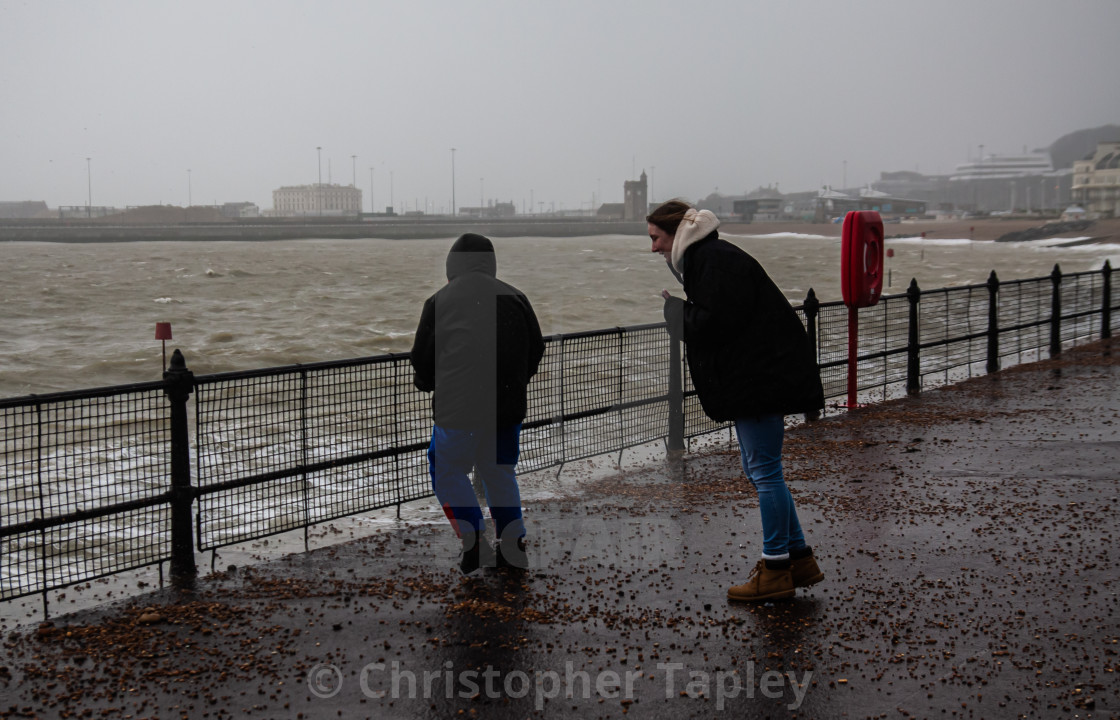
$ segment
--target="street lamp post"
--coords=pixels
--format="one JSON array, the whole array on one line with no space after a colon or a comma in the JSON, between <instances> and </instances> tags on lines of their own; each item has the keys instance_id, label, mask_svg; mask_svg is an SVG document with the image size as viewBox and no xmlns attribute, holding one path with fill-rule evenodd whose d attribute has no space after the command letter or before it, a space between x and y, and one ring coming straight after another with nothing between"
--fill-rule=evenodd
<instances>
[{"instance_id":1,"label":"street lamp post","mask_svg":"<svg viewBox=\"0 0 1120 720\"><path fill-rule=\"evenodd\" d=\"M456 216L455 181L455 156L456 148L453 147L450 149L451 153L451 168L452 192L451 215Z\"/></svg>"},{"instance_id":2,"label":"street lamp post","mask_svg":"<svg viewBox=\"0 0 1120 720\"><path fill-rule=\"evenodd\" d=\"M369 166L370 176L370 204L371 202L370 209L371 213L376 213L374 202L374 168Z\"/></svg>"},{"instance_id":3,"label":"street lamp post","mask_svg":"<svg viewBox=\"0 0 1120 720\"><path fill-rule=\"evenodd\" d=\"M479 213L481 217L485 204L484 195L484 178L480 178L480 208Z\"/></svg>"},{"instance_id":4,"label":"street lamp post","mask_svg":"<svg viewBox=\"0 0 1120 720\"><path fill-rule=\"evenodd\" d=\"M87 218L91 217L92 198L91 181L91 173L90 164L91 158L87 157L86 159L87 163Z\"/></svg>"},{"instance_id":5,"label":"street lamp post","mask_svg":"<svg viewBox=\"0 0 1120 720\"><path fill-rule=\"evenodd\" d=\"M321 171L321 146L317 146L318 160L318 178L317 193L318 215L322 217L322 194Z\"/></svg>"},{"instance_id":6,"label":"street lamp post","mask_svg":"<svg viewBox=\"0 0 1120 720\"><path fill-rule=\"evenodd\" d=\"M352 187L357 189L356 178L356 155L352 155ZM361 206L360 201L356 209L356 214L360 216L361 210Z\"/></svg>"},{"instance_id":7,"label":"street lamp post","mask_svg":"<svg viewBox=\"0 0 1120 720\"><path fill-rule=\"evenodd\" d=\"M188 180L188 208L193 206L192 193L191 173L191 169L187 168Z\"/></svg>"}]
</instances>

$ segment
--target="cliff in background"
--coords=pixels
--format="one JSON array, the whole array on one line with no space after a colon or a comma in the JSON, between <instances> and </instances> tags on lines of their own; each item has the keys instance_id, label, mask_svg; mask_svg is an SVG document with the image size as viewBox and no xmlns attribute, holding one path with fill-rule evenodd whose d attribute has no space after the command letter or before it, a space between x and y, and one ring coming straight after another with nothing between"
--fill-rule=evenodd
<instances>
[{"instance_id":1,"label":"cliff in background","mask_svg":"<svg viewBox=\"0 0 1120 720\"><path fill-rule=\"evenodd\" d=\"M1055 169L1071 168L1074 162L1092 154L1096 151L1098 143L1120 141L1120 126L1111 124L1095 128L1079 130L1068 134L1055 141L1050 147L1051 160Z\"/></svg>"}]
</instances>

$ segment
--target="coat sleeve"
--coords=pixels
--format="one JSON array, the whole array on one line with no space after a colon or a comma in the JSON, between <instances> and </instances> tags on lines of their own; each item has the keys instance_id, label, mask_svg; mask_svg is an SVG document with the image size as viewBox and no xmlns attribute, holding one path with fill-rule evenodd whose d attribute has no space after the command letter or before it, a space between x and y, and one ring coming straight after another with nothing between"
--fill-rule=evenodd
<instances>
[{"instance_id":1,"label":"coat sleeve","mask_svg":"<svg viewBox=\"0 0 1120 720\"><path fill-rule=\"evenodd\" d=\"M427 392L432 392L435 388L435 304L433 298L429 298L424 305L410 355L410 361L414 369L414 384L417 389Z\"/></svg>"},{"instance_id":2,"label":"coat sleeve","mask_svg":"<svg viewBox=\"0 0 1120 720\"><path fill-rule=\"evenodd\" d=\"M528 352L526 360L527 378L531 378L537 372L544 353L544 342L538 320L532 307L527 297L522 296L526 316L525 321L528 332L527 343Z\"/></svg>"}]
</instances>

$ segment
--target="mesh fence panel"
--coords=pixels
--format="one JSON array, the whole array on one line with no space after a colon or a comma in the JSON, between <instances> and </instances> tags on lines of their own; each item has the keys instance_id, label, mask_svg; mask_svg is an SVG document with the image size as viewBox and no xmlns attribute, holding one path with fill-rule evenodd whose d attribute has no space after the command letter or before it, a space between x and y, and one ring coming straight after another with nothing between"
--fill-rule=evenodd
<instances>
[{"instance_id":1,"label":"mesh fence panel","mask_svg":"<svg viewBox=\"0 0 1120 720\"><path fill-rule=\"evenodd\" d=\"M904 295L895 295L882 298L875 306L860 309L858 319L858 360L857 390L862 391L878 388L885 390L890 384L905 383L907 370L907 337L909 322L909 299Z\"/></svg>"},{"instance_id":2,"label":"mesh fence panel","mask_svg":"<svg viewBox=\"0 0 1120 720\"><path fill-rule=\"evenodd\" d=\"M261 537L430 495L423 447L431 429L428 397L414 389L408 356L388 356L367 362L314 366L262 376L200 378L196 395L198 486L204 488L222 484L245 483L208 492L199 499L199 547L204 549Z\"/></svg>"},{"instance_id":3,"label":"mesh fence panel","mask_svg":"<svg viewBox=\"0 0 1120 720\"><path fill-rule=\"evenodd\" d=\"M1063 277L1060 288L1062 319L1060 330L1062 343L1078 343L1097 336L1100 330L1100 312L1103 301L1103 278L1099 272L1069 274Z\"/></svg>"},{"instance_id":4,"label":"mesh fence panel","mask_svg":"<svg viewBox=\"0 0 1120 720\"><path fill-rule=\"evenodd\" d=\"M564 430L558 419L564 414L564 348L561 338L550 338L545 347L545 351L537 372L531 380L527 392L528 414L524 424L548 423L539 427L527 427L523 429L520 443L521 451L519 467L525 472L560 464L563 460L564 446L563 442Z\"/></svg>"},{"instance_id":5,"label":"mesh fence panel","mask_svg":"<svg viewBox=\"0 0 1120 720\"><path fill-rule=\"evenodd\" d=\"M624 333L621 362L623 400L629 405L620 411L624 435L623 440L625 446L634 446L664 438L668 431L668 402L666 398L670 363L669 337L664 327L659 325L629 330Z\"/></svg>"},{"instance_id":6,"label":"mesh fence panel","mask_svg":"<svg viewBox=\"0 0 1120 720\"><path fill-rule=\"evenodd\" d=\"M198 543L202 550L305 527L310 524L430 496L426 452L431 430L430 396L414 389L407 355L355 362L196 378L197 487L204 491L198 501ZM525 472L611 452L665 436L668 339L663 326L643 326L550 338L539 369L528 389L530 411L522 437L520 471Z\"/></svg>"},{"instance_id":7,"label":"mesh fence panel","mask_svg":"<svg viewBox=\"0 0 1120 720\"><path fill-rule=\"evenodd\" d=\"M160 385L86 393L68 393L6 404L0 407L0 443L3 492L0 496L0 528L4 529L0 559L0 600L24 595L161 562L169 557L169 528L165 494L169 488L170 440L168 405Z\"/></svg>"},{"instance_id":8,"label":"mesh fence panel","mask_svg":"<svg viewBox=\"0 0 1120 720\"><path fill-rule=\"evenodd\" d=\"M302 464L305 456L304 380L302 372L281 371L273 374L263 374L224 380L198 377L195 391L197 466L196 486L203 488L244 477L283 471Z\"/></svg>"},{"instance_id":9,"label":"mesh fence panel","mask_svg":"<svg viewBox=\"0 0 1120 720\"><path fill-rule=\"evenodd\" d=\"M919 334L921 347L921 376L941 374L948 378L950 371L961 368L961 377L970 375L972 364L985 362L987 355L987 339L985 335L988 326L989 290L985 285L922 292L919 305Z\"/></svg>"},{"instance_id":10,"label":"mesh fence panel","mask_svg":"<svg viewBox=\"0 0 1120 720\"><path fill-rule=\"evenodd\" d=\"M1019 358L1028 353L1033 355L1049 344L1049 320L1051 313L1052 286L1049 277L1000 283L998 307L998 322L1000 330L999 353L1001 358L1013 356Z\"/></svg>"},{"instance_id":11,"label":"mesh fence panel","mask_svg":"<svg viewBox=\"0 0 1120 720\"><path fill-rule=\"evenodd\" d=\"M826 399L841 397L846 395L847 379L847 359L848 351L847 330L848 314L847 307L840 303L821 304L817 320L817 351L818 363L821 367L821 379Z\"/></svg>"},{"instance_id":12,"label":"mesh fence panel","mask_svg":"<svg viewBox=\"0 0 1120 720\"><path fill-rule=\"evenodd\" d=\"M613 413L591 415L587 414L622 403L622 384L618 368L622 345L622 332L612 331L606 334L570 337L563 340L565 377L563 389L565 416L575 418L565 421L563 449L564 460L568 461L611 452L621 444L622 429L619 418Z\"/></svg>"}]
</instances>

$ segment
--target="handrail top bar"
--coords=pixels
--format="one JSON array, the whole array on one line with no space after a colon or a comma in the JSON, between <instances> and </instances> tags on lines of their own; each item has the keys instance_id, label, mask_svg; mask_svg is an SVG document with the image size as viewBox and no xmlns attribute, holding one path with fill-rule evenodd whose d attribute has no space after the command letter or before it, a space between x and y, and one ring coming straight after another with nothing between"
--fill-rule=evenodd
<instances>
[{"instance_id":1,"label":"handrail top bar","mask_svg":"<svg viewBox=\"0 0 1120 720\"><path fill-rule=\"evenodd\" d=\"M124 395L163 389L166 385L165 381L161 380L143 382L57 392L0 398L0 408L56 403L71 400L78 400L119 395Z\"/></svg>"},{"instance_id":2,"label":"handrail top bar","mask_svg":"<svg viewBox=\"0 0 1120 720\"><path fill-rule=\"evenodd\" d=\"M287 365L253 369L228 371L217 373L195 375L195 384L200 385L220 382L225 380L240 379L302 372L300 371L333 369L365 365L389 363L408 358L411 353L403 352L325 361L318 361L307 363L295 363Z\"/></svg>"},{"instance_id":3,"label":"handrail top bar","mask_svg":"<svg viewBox=\"0 0 1120 720\"><path fill-rule=\"evenodd\" d=\"M987 282L980 283L920 290L920 295L944 294L948 292L970 290L980 290L988 288ZM999 280L1000 286L1018 284L1052 282L1051 274L1029 278L1020 278L1008 280ZM1102 270L1090 270L1062 274L1063 279L1068 279L1100 275ZM879 301L894 300L902 300L908 297L906 291L889 295L882 295ZM820 309L831 308L844 305L843 301L828 301L819 303ZM794 306L795 311L804 306Z\"/></svg>"},{"instance_id":4,"label":"handrail top bar","mask_svg":"<svg viewBox=\"0 0 1120 720\"><path fill-rule=\"evenodd\" d=\"M196 386L235 379L243 379L306 371L322 370L392 362L410 358L410 352L399 352L372 356L306 363L296 363L288 365L246 370L229 371L195 376ZM553 342L590 337L604 336L649 330L664 327L665 322L628 326L624 326L571 333L559 333L544 337L545 342Z\"/></svg>"},{"instance_id":5,"label":"handrail top bar","mask_svg":"<svg viewBox=\"0 0 1120 720\"><path fill-rule=\"evenodd\" d=\"M544 337L546 341L553 342L567 340L580 339L588 337L605 336L615 334L624 334L630 332L636 332L656 329L665 327L666 323L662 322L650 323L628 326L619 326L594 330L583 331L568 333L558 333Z\"/></svg>"}]
</instances>

